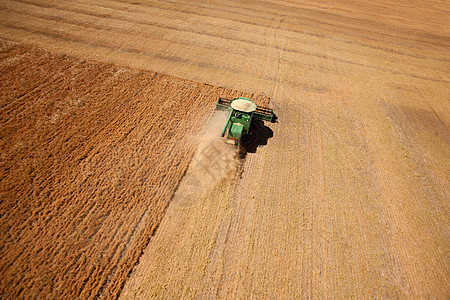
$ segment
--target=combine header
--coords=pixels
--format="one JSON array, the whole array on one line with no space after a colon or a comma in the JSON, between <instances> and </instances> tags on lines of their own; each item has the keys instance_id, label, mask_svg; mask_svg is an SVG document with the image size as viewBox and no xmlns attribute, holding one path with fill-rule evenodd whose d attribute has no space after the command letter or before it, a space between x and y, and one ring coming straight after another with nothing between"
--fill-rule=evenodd
<instances>
[{"instance_id":1,"label":"combine header","mask_svg":"<svg viewBox=\"0 0 450 300\"><path fill-rule=\"evenodd\" d=\"M234 99L228 99L220 98L216 104L216 109L227 110L229 111L226 123L221 134L222 137L226 137L226 142L240 146L242 137L250 133L250 127L253 118L267 121L274 122L276 117L272 109L264 108L260 108L248 98L241 97Z\"/></svg>"}]
</instances>

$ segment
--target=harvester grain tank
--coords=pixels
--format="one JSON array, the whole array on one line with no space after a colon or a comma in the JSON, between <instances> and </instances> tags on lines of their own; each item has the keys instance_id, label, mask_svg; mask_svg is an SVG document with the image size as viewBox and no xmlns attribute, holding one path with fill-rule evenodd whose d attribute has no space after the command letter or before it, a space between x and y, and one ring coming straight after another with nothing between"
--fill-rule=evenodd
<instances>
[{"instance_id":1,"label":"harvester grain tank","mask_svg":"<svg viewBox=\"0 0 450 300\"><path fill-rule=\"evenodd\" d=\"M275 116L272 109L257 107L257 105L248 98L240 97L241 98L229 99L220 98L216 104L216 109L228 110L228 114L225 125L220 136L226 137L226 142L237 145L241 145L241 138L246 135L251 134L251 125L253 119L258 119L273 122L275 121Z\"/></svg>"}]
</instances>

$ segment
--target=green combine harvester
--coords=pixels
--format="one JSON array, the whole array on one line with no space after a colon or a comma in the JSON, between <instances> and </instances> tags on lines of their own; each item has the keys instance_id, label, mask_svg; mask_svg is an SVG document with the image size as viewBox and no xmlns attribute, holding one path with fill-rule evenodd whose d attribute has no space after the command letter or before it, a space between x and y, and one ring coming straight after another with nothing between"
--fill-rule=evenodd
<instances>
[{"instance_id":1,"label":"green combine harvester","mask_svg":"<svg viewBox=\"0 0 450 300\"><path fill-rule=\"evenodd\" d=\"M234 99L228 99L220 98L216 104L216 108L222 110L227 110L229 111L226 123L221 134L222 137L226 137L226 142L232 144L237 145L241 145L241 138L246 135L251 134L251 127L252 119L257 119L274 122L276 117L272 109L264 108L260 108L248 98L241 97Z\"/></svg>"}]
</instances>

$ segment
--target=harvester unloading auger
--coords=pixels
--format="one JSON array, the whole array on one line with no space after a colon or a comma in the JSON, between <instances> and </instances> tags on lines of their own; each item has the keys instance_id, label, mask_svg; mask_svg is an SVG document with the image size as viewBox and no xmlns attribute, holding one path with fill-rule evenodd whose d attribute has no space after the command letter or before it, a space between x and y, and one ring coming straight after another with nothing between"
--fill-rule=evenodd
<instances>
[{"instance_id":1,"label":"harvester unloading auger","mask_svg":"<svg viewBox=\"0 0 450 300\"><path fill-rule=\"evenodd\" d=\"M252 119L258 119L271 122L275 122L276 117L272 109L259 107L248 98L240 97L241 98L229 99L220 98L216 104L216 109L227 110L229 111L227 119L221 135L222 137L226 137L226 142L240 146L242 137L251 133L250 126L251 128Z\"/></svg>"}]
</instances>

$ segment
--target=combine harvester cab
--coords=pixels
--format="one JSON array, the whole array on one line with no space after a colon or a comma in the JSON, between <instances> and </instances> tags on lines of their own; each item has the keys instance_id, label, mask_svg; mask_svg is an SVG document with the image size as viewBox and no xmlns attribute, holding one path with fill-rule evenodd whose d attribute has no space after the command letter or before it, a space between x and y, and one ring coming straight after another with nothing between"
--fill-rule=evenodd
<instances>
[{"instance_id":1,"label":"combine harvester cab","mask_svg":"<svg viewBox=\"0 0 450 300\"><path fill-rule=\"evenodd\" d=\"M241 138L246 135L250 134L251 123L254 118L274 122L275 116L272 109L264 108L258 108L257 105L248 98L240 97L241 98L229 99L219 98L219 99L216 105L216 109L225 110L229 110L225 125L222 131L221 136L226 138L226 142L232 144L237 145L241 145Z\"/></svg>"}]
</instances>

